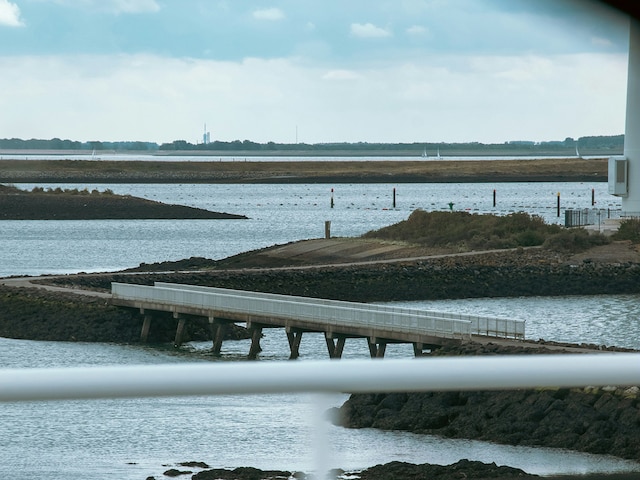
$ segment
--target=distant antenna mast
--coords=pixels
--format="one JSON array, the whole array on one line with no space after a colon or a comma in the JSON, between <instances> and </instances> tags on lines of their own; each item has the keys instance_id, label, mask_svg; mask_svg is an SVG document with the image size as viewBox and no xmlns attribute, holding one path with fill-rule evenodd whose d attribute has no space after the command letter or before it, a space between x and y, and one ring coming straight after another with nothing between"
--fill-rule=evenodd
<instances>
[{"instance_id":1,"label":"distant antenna mast","mask_svg":"<svg viewBox=\"0 0 640 480\"><path fill-rule=\"evenodd\" d=\"M203 144L209 144L210 142L210 132L207 131L206 122L204 124L203 140Z\"/></svg>"}]
</instances>

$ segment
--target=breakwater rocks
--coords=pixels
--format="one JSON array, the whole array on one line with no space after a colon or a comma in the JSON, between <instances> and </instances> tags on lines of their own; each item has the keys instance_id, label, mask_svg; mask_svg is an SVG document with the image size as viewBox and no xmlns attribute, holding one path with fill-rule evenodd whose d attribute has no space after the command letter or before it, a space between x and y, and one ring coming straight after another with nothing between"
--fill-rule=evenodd
<instances>
[{"instance_id":1,"label":"breakwater rocks","mask_svg":"<svg viewBox=\"0 0 640 480\"><path fill-rule=\"evenodd\" d=\"M516 296L630 293L640 293L640 263L604 263L588 260L573 264L567 261L568 256L539 249L529 249L489 253L480 255L454 256L409 262L338 266L303 269L279 269L209 270L194 272L170 272L129 275L122 273L99 275L81 275L56 278L54 282L64 285L79 285L85 288L109 291L112 282L151 284L155 281L173 282L361 302Z\"/></svg>"},{"instance_id":2,"label":"breakwater rocks","mask_svg":"<svg viewBox=\"0 0 640 480\"><path fill-rule=\"evenodd\" d=\"M328 472L327 479L348 478L358 478L362 480L421 480L428 479L449 480L472 479L480 480L501 478L505 480L518 479L528 479L541 478L536 475L528 474L520 469L504 466L498 466L494 463L488 464L476 461L461 460L453 464L444 466L427 464L418 465L402 462L392 462L382 465L377 465L361 471L349 472L339 469ZM202 462L183 462L179 466L194 466L205 469L196 473L191 470L173 468L164 472L165 477L175 477L194 474L189 478L196 480L284 480L291 479L306 480L314 477L303 472L296 472L273 470L262 470L250 467L242 467L231 470L219 468L211 469ZM147 480L155 480L155 477L148 477Z\"/></svg>"},{"instance_id":3,"label":"breakwater rocks","mask_svg":"<svg viewBox=\"0 0 640 480\"><path fill-rule=\"evenodd\" d=\"M338 423L349 428L373 428L408 431L415 433L439 435L444 437L472 439L514 445L538 446L569 449L597 454L607 454L640 461L640 390L636 386L602 388L517 390L511 391L428 392L423 393L355 394L338 410ZM494 345L474 345L442 347L432 355L534 354L550 353L543 348L512 347L507 349Z\"/></svg>"},{"instance_id":4,"label":"breakwater rocks","mask_svg":"<svg viewBox=\"0 0 640 480\"><path fill-rule=\"evenodd\" d=\"M99 342L130 343L139 343L143 318L136 310L114 307L104 298L72 293L52 292L38 288L19 288L0 286L0 337L35 340ZM175 336L177 321L169 314L158 313L154 318L148 339L149 343L161 343L172 342ZM186 323L184 341L197 340L208 340L212 338L207 319L196 318ZM245 328L232 326L227 329L226 339L248 338Z\"/></svg>"}]
</instances>

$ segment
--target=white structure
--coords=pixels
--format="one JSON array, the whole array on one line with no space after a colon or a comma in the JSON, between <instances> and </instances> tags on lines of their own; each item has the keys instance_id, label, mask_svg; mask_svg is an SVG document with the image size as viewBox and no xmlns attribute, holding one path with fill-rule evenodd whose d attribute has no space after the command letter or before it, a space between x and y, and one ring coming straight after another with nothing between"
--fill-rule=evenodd
<instances>
[{"instance_id":1,"label":"white structure","mask_svg":"<svg viewBox=\"0 0 640 480\"><path fill-rule=\"evenodd\" d=\"M625 135L624 144L624 157L610 157L608 175L609 193L621 197L622 216L640 216L640 25L636 19L630 18L629 53Z\"/></svg>"}]
</instances>

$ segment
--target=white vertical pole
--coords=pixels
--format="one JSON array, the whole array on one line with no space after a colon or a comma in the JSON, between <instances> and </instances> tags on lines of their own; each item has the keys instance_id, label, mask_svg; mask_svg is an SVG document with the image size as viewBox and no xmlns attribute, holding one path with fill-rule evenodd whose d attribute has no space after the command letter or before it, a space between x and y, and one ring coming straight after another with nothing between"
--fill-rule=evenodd
<instances>
[{"instance_id":1,"label":"white vertical pole","mask_svg":"<svg viewBox=\"0 0 640 480\"><path fill-rule=\"evenodd\" d=\"M622 214L631 214L636 215L640 214L640 24L638 20L630 18L629 52L625 134L624 145L624 154L628 161L628 195L621 197Z\"/></svg>"}]
</instances>

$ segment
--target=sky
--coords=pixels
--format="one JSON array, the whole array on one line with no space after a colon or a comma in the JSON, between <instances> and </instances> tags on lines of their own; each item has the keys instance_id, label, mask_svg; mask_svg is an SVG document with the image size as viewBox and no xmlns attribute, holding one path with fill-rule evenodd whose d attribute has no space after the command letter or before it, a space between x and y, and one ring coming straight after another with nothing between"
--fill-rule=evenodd
<instances>
[{"instance_id":1,"label":"sky","mask_svg":"<svg viewBox=\"0 0 640 480\"><path fill-rule=\"evenodd\" d=\"M588 0L0 0L0 138L170 142L178 140L201 144L205 125L211 140L289 143L375 142L469 142L546 141L594 135L616 135L624 133L628 51L628 19L618 11Z\"/></svg>"}]
</instances>

